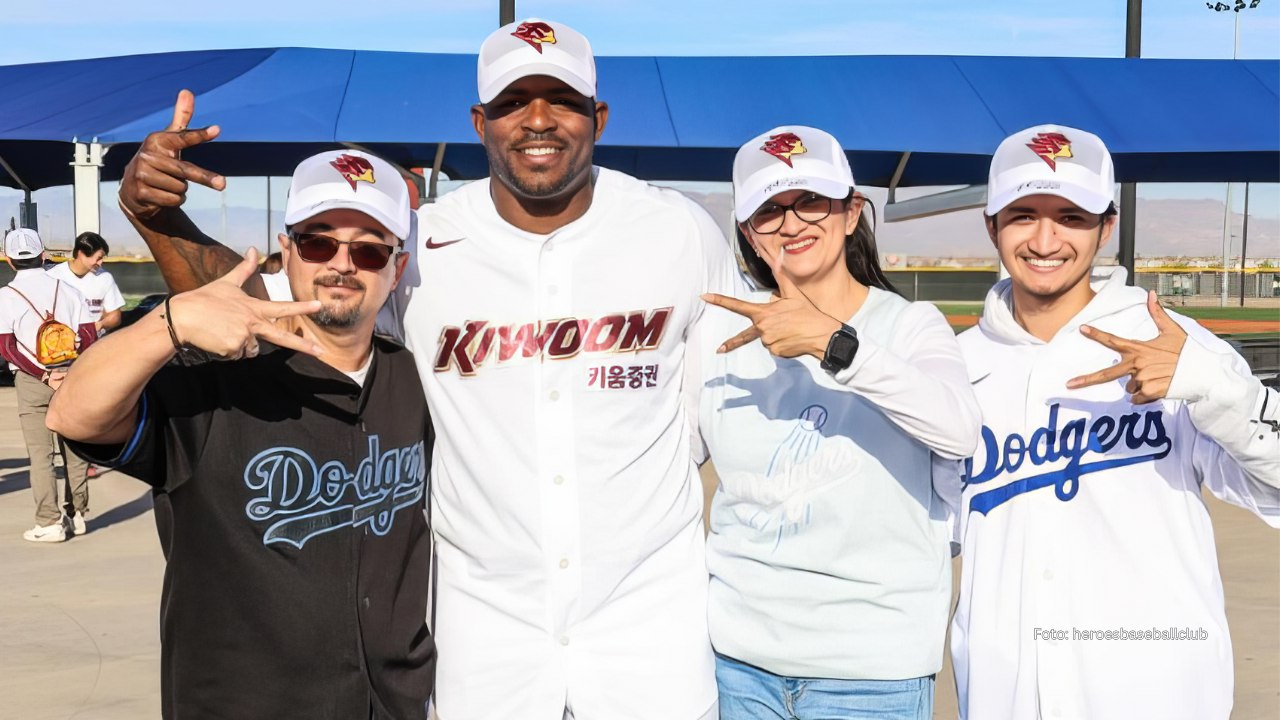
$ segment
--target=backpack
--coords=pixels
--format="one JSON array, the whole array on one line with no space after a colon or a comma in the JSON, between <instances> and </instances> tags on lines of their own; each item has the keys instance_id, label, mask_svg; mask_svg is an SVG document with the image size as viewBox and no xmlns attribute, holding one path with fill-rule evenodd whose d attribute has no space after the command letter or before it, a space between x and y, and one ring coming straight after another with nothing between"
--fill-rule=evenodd
<instances>
[{"instance_id":1,"label":"backpack","mask_svg":"<svg viewBox=\"0 0 1280 720\"><path fill-rule=\"evenodd\" d=\"M75 331L55 318L60 280L55 289L54 305L51 311L43 313L20 291L11 285L6 286L21 296L38 316L43 315L45 319L37 329L35 346L34 350L22 345L40 364L48 368L68 365L79 356L76 347L77 335Z\"/></svg>"}]
</instances>

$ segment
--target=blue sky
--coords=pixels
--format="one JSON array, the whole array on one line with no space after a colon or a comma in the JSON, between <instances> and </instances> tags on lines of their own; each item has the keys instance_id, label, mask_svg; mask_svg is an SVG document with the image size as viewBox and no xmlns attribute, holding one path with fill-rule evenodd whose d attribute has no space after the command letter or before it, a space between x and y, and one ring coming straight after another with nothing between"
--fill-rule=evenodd
<instances>
[{"instance_id":1,"label":"blue sky","mask_svg":"<svg viewBox=\"0 0 1280 720\"><path fill-rule=\"evenodd\" d=\"M1125 0L714 0L517 0L516 17L536 16L561 20L586 33L599 55L965 54L970 55L1123 56L1124 48ZM179 50L286 46L471 53L497 24L498 0L224 0L207 3L178 3L149 0L31 0L9 4L0 15L0 27L9 41L0 44L0 65ZM1235 13L1209 11L1202 0L1146 0L1143 15L1143 55L1147 57L1231 58ZM1239 58L1280 58L1280 0L1262 0L1258 8L1240 13ZM1145 198L1223 198L1223 185L1145 185L1139 189ZM1280 217L1280 185L1253 185L1250 214ZM260 181L233 183L227 203L257 206L264 187ZM13 193L0 189L0 219L9 216ZM222 198L195 193L191 202L205 207L221 205ZM1237 189L1234 206L1240 210L1243 193ZM37 193L70 192L64 188Z\"/></svg>"},{"instance_id":2,"label":"blue sky","mask_svg":"<svg viewBox=\"0 0 1280 720\"><path fill-rule=\"evenodd\" d=\"M590 37L599 55L939 54L1121 56L1124 50L1125 0L772 0L517 0L517 17L546 16L572 25ZM0 64L7 64L174 50L276 46L296 46L439 52L473 52L497 21L497 0L233 0L185 4L147 0L49 0L7 4L0 23L10 41L0 46ZM1233 14L1208 11L1203 0L1146 0L1143 16L1145 57L1229 58L1233 50ZM1280 49L1280 1L1263 0L1258 8L1241 13L1240 56L1244 58L1276 57Z\"/></svg>"}]
</instances>

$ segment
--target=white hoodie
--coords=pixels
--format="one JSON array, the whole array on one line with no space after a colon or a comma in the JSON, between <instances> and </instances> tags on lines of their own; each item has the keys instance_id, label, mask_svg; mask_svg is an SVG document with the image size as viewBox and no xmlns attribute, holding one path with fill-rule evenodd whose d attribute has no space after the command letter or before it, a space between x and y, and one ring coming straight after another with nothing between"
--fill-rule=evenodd
<instances>
[{"instance_id":1,"label":"white hoodie","mask_svg":"<svg viewBox=\"0 0 1280 720\"><path fill-rule=\"evenodd\" d=\"M1094 277L1095 298L1047 343L1033 337L1013 319L1008 279L989 292L981 324L958 338L984 418L983 439L974 458L966 462L958 534L964 550L960 601L952 624L952 650L962 717L974 719L1077 718L1092 720L1145 718L1210 720L1229 717L1233 690L1232 656L1211 524L1201 494L1202 484L1221 499L1250 510L1280 528L1280 435L1258 420L1264 393L1239 354L1192 320L1170 313L1189 335L1165 401L1134 406L1123 388L1127 379L1069 391L1068 379L1115 364L1119 355L1078 332L1083 323L1125 338L1145 340L1157 335L1142 289L1126 286L1123 269L1107 278Z\"/></svg>"}]
</instances>

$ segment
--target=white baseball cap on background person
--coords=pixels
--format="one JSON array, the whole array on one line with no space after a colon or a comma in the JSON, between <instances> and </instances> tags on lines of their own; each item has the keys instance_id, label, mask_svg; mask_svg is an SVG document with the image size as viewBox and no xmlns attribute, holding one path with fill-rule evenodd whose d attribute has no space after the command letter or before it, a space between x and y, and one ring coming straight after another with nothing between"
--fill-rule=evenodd
<instances>
[{"instance_id":1,"label":"white baseball cap on background person","mask_svg":"<svg viewBox=\"0 0 1280 720\"><path fill-rule=\"evenodd\" d=\"M1112 158L1106 146L1098 136L1075 128L1051 124L1032 127L1013 134L1001 143L993 156L990 168L985 213L992 217L1016 200L1030 195L1045 194L1062 197L1088 212L1098 214L1105 212L1115 199L1116 187Z\"/></svg>"},{"instance_id":2,"label":"white baseball cap on background person","mask_svg":"<svg viewBox=\"0 0 1280 720\"><path fill-rule=\"evenodd\" d=\"M513 82L528 76L544 75L559 79L585 97L596 97L596 72L593 53L586 36L561 23L532 18L503 26L486 38L481 47L478 59L478 92L481 103L488 103Z\"/></svg>"},{"instance_id":3,"label":"white baseball cap on background person","mask_svg":"<svg viewBox=\"0 0 1280 720\"><path fill-rule=\"evenodd\" d=\"M412 210L407 184L396 169L388 162L371 154L353 150L325 151L303 160L293 173L285 210L285 225L291 226L329 210L348 209L365 213L380 223L400 240L407 240L410 234Z\"/></svg>"},{"instance_id":4,"label":"white baseball cap on background person","mask_svg":"<svg viewBox=\"0 0 1280 720\"><path fill-rule=\"evenodd\" d=\"M732 177L733 183L735 218L743 223L771 197L779 193L797 189L812 191L829 198L843 199L855 188L855 182L846 154L835 138L824 131L805 126L791 125L777 127L750 140L739 149L735 157Z\"/></svg>"},{"instance_id":5,"label":"white baseball cap on background person","mask_svg":"<svg viewBox=\"0 0 1280 720\"><path fill-rule=\"evenodd\" d=\"M5 256L10 259L21 260L39 257L45 249L41 239L35 230L23 228L19 228L10 231L5 235L4 248Z\"/></svg>"}]
</instances>

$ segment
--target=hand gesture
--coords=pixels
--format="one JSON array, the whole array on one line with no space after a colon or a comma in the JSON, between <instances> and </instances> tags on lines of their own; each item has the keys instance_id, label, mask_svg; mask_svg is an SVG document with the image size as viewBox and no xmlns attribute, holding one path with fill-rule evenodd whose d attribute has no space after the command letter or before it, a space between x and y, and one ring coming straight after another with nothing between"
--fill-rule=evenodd
<instances>
[{"instance_id":1,"label":"hand gesture","mask_svg":"<svg viewBox=\"0 0 1280 720\"><path fill-rule=\"evenodd\" d=\"M712 293L702 295L703 300L748 318L752 321L752 326L724 342L718 349L717 353L725 353L759 339L774 356L787 358L808 354L821 360L832 336L843 324L817 308L784 271L781 252L776 259L766 256L778 286L778 293L767 303L754 303Z\"/></svg>"},{"instance_id":2,"label":"hand gesture","mask_svg":"<svg viewBox=\"0 0 1280 720\"><path fill-rule=\"evenodd\" d=\"M184 89L178 94L171 123L165 130L149 134L124 170L119 192L119 203L125 211L140 219L149 218L164 208L176 208L184 203L189 180L219 191L225 188L226 182L222 176L180 159L182 150L214 140L221 131L217 125L192 130L187 127L194 112L194 94Z\"/></svg>"},{"instance_id":3,"label":"hand gesture","mask_svg":"<svg viewBox=\"0 0 1280 720\"><path fill-rule=\"evenodd\" d=\"M170 320L179 341L223 359L231 360L256 356L259 352L259 340L313 355L322 354L322 348L314 342L289 332L274 323L279 319L314 313L322 307L319 301L291 302L272 302L256 299L244 293L240 286L258 270L258 253L251 248L240 263L228 274L198 289L176 295L170 301Z\"/></svg>"},{"instance_id":4,"label":"hand gesture","mask_svg":"<svg viewBox=\"0 0 1280 720\"><path fill-rule=\"evenodd\" d=\"M1121 354L1120 361L1109 368L1074 378L1067 383L1067 388L1074 389L1100 384L1126 376L1130 378L1125 388L1134 404L1143 404L1163 399L1167 394L1171 380L1187 336L1186 332L1161 307L1155 292L1148 292L1147 309L1158 330L1158 335L1149 341L1137 341L1119 337L1086 325L1081 327L1081 332L1089 338Z\"/></svg>"}]
</instances>

